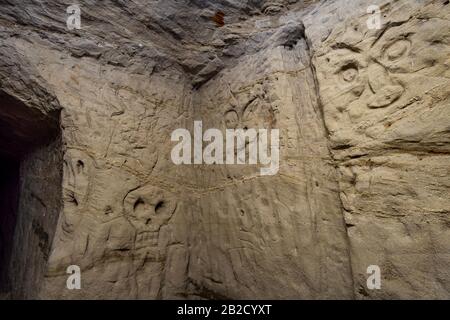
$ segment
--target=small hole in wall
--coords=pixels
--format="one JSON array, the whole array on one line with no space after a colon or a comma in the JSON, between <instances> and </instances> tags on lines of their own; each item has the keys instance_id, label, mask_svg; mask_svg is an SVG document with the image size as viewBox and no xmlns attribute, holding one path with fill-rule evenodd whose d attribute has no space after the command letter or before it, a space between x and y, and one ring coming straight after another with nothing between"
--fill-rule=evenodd
<instances>
[{"instance_id":1,"label":"small hole in wall","mask_svg":"<svg viewBox=\"0 0 450 320\"><path fill-rule=\"evenodd\" d=\"M450 2L450 1L446 1L442 4L444 5L448 5Z\"/></svg>"},{"instance_id":2,"label":"small hole in wall","mask_svg":"<svg viewBox=\"0 0 450 320\"><path fill-rule=\"evenodd\" d=\"M438 39L437 40L433 40L431 43L431 45L440 45L444 44L442 40Z\"/></svg>"},{"instance_id":3,"label":"small hole in wall","mask_svg":"<svg viewBox=\"0 0 450 320\"><path fill-rule=\"evenodd\" d=\"M267 207L269 206L269 200L265 198L262 198L261 200L263 205Z\"/></svg>"},{"instance_id":4,"label":"small hole in wall","mask_svg":"<svg viewBox=\"0 0 450 320\"><path fill-rule=\"evenodd\" d=\"M104 211L105 213L105 215L109 215L113 213L113 211L111 207L112 206L106 206Z\"/></svg>"}]
</instances>

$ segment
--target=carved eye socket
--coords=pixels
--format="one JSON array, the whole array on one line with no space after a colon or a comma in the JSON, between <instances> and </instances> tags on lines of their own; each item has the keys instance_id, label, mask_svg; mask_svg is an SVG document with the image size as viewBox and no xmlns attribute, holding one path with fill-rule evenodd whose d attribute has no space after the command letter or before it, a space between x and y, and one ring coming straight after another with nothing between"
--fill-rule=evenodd
<instances>
[{"instance_id":1,"label":"carved eye socket","mask_svg":"<svg viewBox=\"0 0 450 320\"><path fill-rule=\"evenodd\" d=\"M160 201L159 200L155 206L155 214L160 215L158 214L164 213L165 210L166 212L167 207L167 203L165 201L161 200Z\"/></svg>"},{"instance_id":2,"label":"carved eye socket","mask_svg":"<svg viewBox=\"0 0 450 320\"><path fill-rule=\"evenodd\" d=\"M408 41L404 40L400 40L395 42L388 47L386 51L386 57L391 61L397 60L402 57L406 54L409 48L410 44Z\"/></svg>"},{"instance_id":3,"label":"carved eye socket","mask_svg":"<svg viewBox=\"0 0 450 320\"><path fill-rule=\"evenodd\" d=\"M359 74L359 70L358 66L354 63L350 63L345 65L341 68L340 73L342 80L349 83L354 82L357 78Z\"/></svg>"}]
</instances>

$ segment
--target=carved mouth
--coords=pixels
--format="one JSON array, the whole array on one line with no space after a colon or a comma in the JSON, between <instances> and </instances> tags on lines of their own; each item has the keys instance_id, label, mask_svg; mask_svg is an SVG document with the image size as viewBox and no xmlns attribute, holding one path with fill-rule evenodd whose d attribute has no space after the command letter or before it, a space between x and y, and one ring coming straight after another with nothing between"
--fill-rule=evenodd
<instances>
[{"instance_id":1,"label":"carved mouth","mask_svg":"<svg viewBox=\"0 0 450 320\"><path fill-rule=\"evenodd\" d=\"M402 95L404 91L404 87L397 85L395 85L390 86L386 86L381 89L368 103L369 108L381 108L386 107L398 100Z\"/></svg>"},{"instance_id":2,"label":"carved mouth","mask_svg":"<svg viewBox=\"0 0 450 320\"><path fill-rule=\"evenodd\" d=\"M155 247L159 244L158 243L159 232L151 231L145 231L138 233L135 243L135 249L139 249L151 247Z\"/></svg>"}]
</instances>

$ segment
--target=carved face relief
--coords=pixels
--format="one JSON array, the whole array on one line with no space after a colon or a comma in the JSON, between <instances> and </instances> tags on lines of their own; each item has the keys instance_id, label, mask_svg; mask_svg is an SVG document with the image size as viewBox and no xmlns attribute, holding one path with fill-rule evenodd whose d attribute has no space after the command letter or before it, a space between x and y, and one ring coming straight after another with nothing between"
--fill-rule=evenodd
<instances>
[{"instance_id":1,"label":"carved face relief","mask_svg":"<svg viewBox=\"0 0 450 320\"><path fill-rule=\"evenodd\" d=\"M245 130L252 129L256 130L256 134L253 141L246 141L246 144L242 147L246 148L248 144L253 143L259 138L259 129L270 129L274 128L276 122L275 113L271 104L267 100L265 91L261 85L256 85L250 92L242 93L236 97L234 108L227 111L224 115L223 122L225 129L241 129ZM236 154L240 150L235 150Z\"/></svg>"},{"instance_id":2,"label":"carved face relief","mask_svg":"<svg viewBox=\"0 0 450 320\"><path fill-rule=\"evenodd\" d=\"M351 104L357 102L355 108L367 107L370 108L383 108L388 106L399 99L403 93L405 89L401 82L393 78L386 67L370 56L354 52L348 49L339 49L326 58L330 64L332 70L331 74L334 79L330 79L334 84L334 90L330 91L333 95L328 98L333 101L335 108L342 112L351 107ZM401 46L393 50L406 50Z\"/></svg>"},{"instance_id":3,"label":"carved face relief","mask_svg":"<svg viewBox=\"0 0 450 320\"><path fill-rule=\"evenodd\" d=\"M408 82L412 83L416 81L418 76L438 76L448 72L450 59L450 22L436 19L431 19L427 21L416 21L387 29L376 41L364 41L356 46L340 42L340 39L336 39L334 47L339 48L331 51L319 60L325 67L320 69L331 69L332 75L329 80L334 80L333 91L329 88L328 100L333 100L337 108L343 109L358 98L367 102L367 108L381 108L389 106L400 98L409 86Z\"/></svg>"},{"instance_id":4,"label":"carved face relief","mask_svg":"<svg viewBox=\"0 0 450 320\"><path fill-rule=\"evenodd\" d=\"M385 115L404 108L416 99L422 99L433 89L443 85L450 76L450 22L443 19L412 19L408 22L392 25L369 38L361 33L358 41L346 40L346 34L353 32L350 28L328 39L323 48L325 54L318 54L315 62L318 73L318 79L327 123L334 140L344 143L354 138L356 133L372 135L365 130L377 122L382 121Z\"/></svg>"},{"instance_id":5,"label":"carved face relief","mask_svg":"<svg viewBox=\"0 0 450 320\"><path fill-rule=\"evenodd\" d=\"M63 195L64 204L63 227L63 231L69 234L73 233L81 218L82 213L85 212L89 194L89 186L91 182L90 176L94 173L92 171L95 166L93 159L82 151L69 149L66 153L64 158Z\"/></svg>"},{"instance_id":6,"label":"carved face relief","mask_svg":"<svg viewBox=\"0 0 450 320\"><path fill-rule=\"evenodd\" d=\"M266 94L264 90L261 86L257 86L249 93L242 93L236 97L237 100L233 109L228 110L224 115L224 124L226 129L270 129L274 127L276 120L273 108L266 98Z\"/></svg>"},{"instance_id":7,"label":"carved face relief","mask_svg":"<svg viewBox=\"0 0 450 320\"><path fill-rule=\"evenodd\" d=\"M173 196L164 190L155 186L145 186L130 193L125 200L125 213L131 224L133 225L137 232L136 245L136 249L143 248L149 246L157 246L158 242L159 231L163 225L167 224L173 215L177 207L177 204Z\"/></svg>"},{"instance_id":8,"label":"carved face relief","mask_svg":"<svg viewBox=\"0 0 450 320\"><path fill-rule=\"evenodd\" d=\"M368 80L367 68L368 64L366 60L363 56L346 49L340 49L335 51L330 55L325 58L331 70L329 77L330 85L327 92L324 95L331 101L332 100L335 107L340 111L345 111L349 104L360 99L367 86Z\"/></svg>"},{"instance_id":9,"label":"carved face relief","mask_svg":"<svg viewBox=\"0 0 450 320\"><path fill-rule=\"evenodd\" d=\"M398 27L391 28L385 32L380 40L373 45L371 52L373 57L379 60L382 65L392 74L410 74L417 73L430 75L430 73L438 76L442 73L435 69L446 66L448 70L450 47L450 22L438 19L415 21L416 26L412 26L412 22L403 25Z\"/></svg>"}]
</instances>

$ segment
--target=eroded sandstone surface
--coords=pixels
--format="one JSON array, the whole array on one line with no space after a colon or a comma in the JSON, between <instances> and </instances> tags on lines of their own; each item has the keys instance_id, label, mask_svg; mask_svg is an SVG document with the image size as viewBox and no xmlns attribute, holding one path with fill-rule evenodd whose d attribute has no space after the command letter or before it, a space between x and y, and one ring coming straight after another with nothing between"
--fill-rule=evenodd
<instances>
[{"instance_id":1,"label":"eroded sandstone surface","mask_svg":"<svg viewBox=\"0 0 450 320\"><path fill-rule=\"evenodd\" d=\"M64 1L40 2L0 0L0 148L20 161L20 198L9 269L9 295L20 298L255 299L329 299L450 298L450 6L446 0L351 0L305 1L288 0L80 1L81 29L67 30L67 8L71 3ZM221 130L259 128L280 129L280 169L274 176L260 176L259 165L175 165L171 158L171 133L178 128L193 130L194 121L202 121L204 126ZM81 267L82 290L67 290L67 269L71 264ZM370 264L381 267L382 289L368 290L366 283ZM371 4L381 8L381 28L372 30L367 24Z\"/></svg>"}]
</instances>

